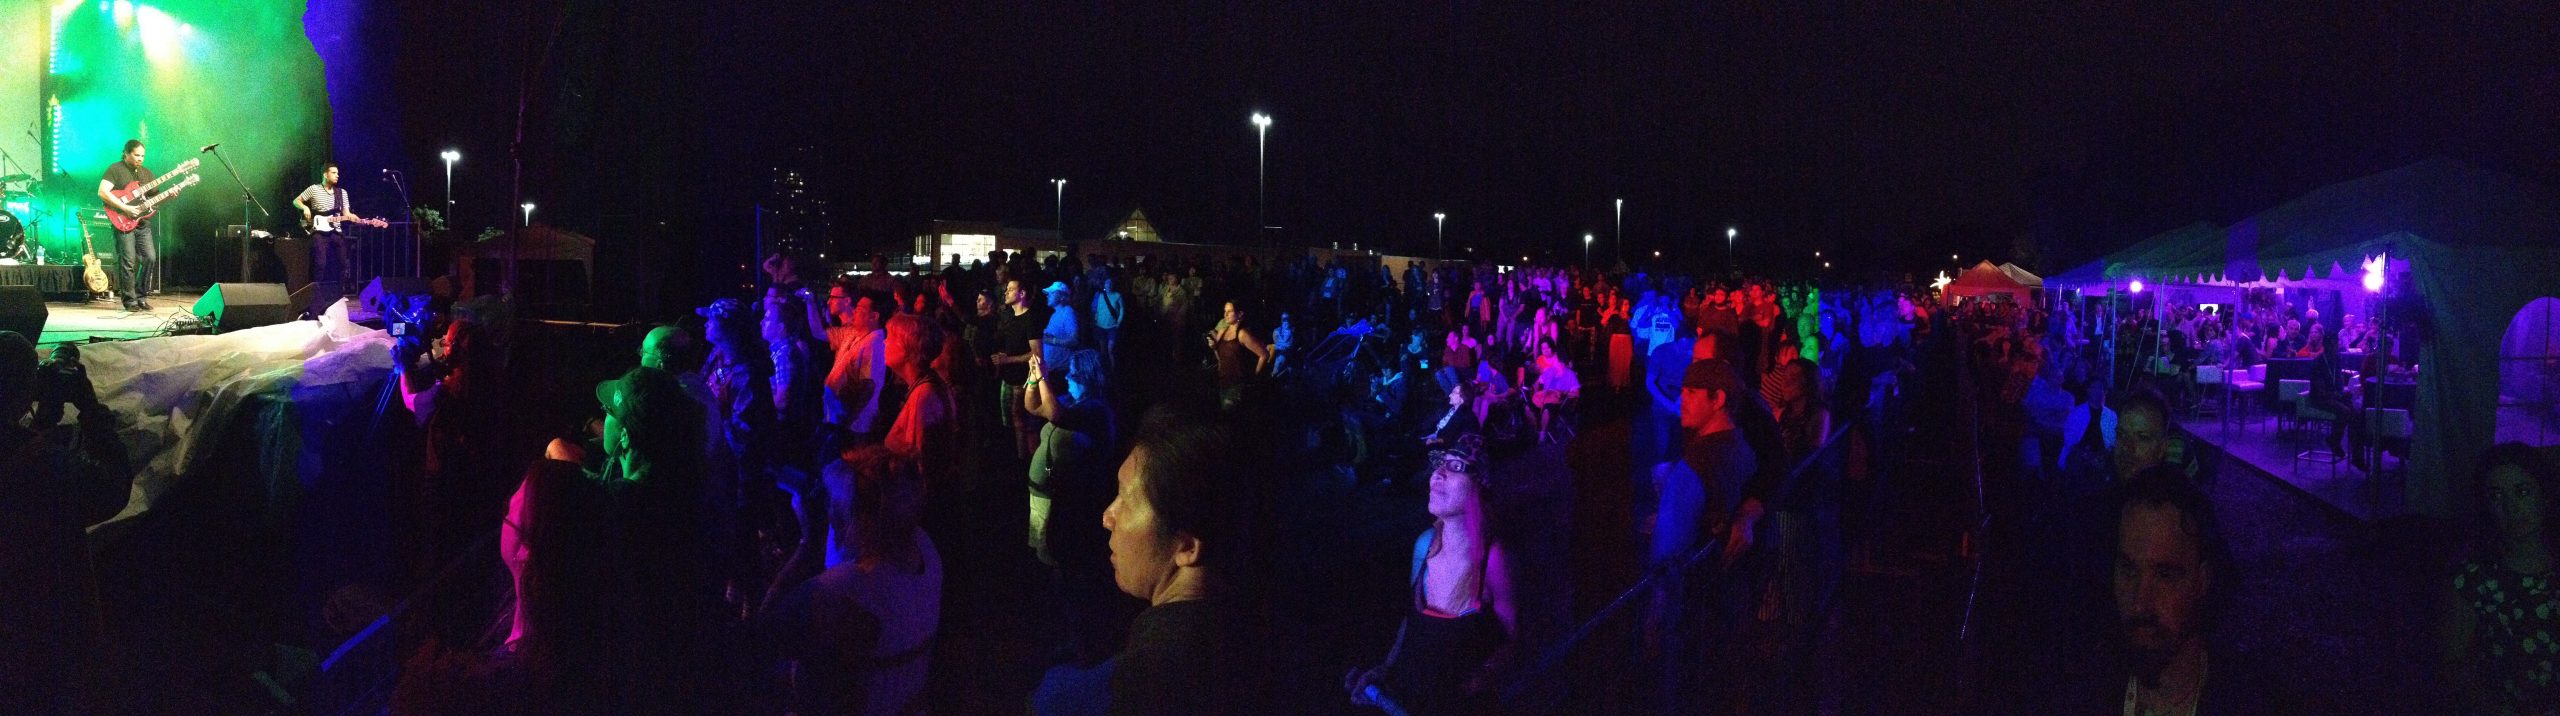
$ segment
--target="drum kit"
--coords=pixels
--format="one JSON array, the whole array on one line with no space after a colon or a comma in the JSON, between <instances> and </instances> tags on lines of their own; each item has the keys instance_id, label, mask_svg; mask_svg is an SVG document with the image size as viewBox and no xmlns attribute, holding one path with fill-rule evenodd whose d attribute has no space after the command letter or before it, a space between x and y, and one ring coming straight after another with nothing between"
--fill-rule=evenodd
<instances>
[{"instance_id":1,"label":"drum kit","mask_svg":"<svg viewBox=\"0 0 2560 716\"><path fill-rule=\"evenodd\" d=\"M24 220L41 221L46 214L35 207L35 195L28 190L28 185L35 181L35 177L24 173L0 175L0 261L15 263L28 261L29 256L27 240L28 234L24 221L10 207L18 207L29 214Z\"/></svg>"}]
</instances>

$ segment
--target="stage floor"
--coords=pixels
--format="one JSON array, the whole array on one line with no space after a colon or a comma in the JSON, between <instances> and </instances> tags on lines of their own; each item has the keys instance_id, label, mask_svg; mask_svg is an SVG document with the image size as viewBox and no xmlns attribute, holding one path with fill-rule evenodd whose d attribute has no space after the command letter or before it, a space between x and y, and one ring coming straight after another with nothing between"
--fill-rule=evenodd
<instances>
[{"instance_id":1,"label":"stage floor","mask_svg":"<svg viewBox=\"0 0 2560 716\"><path fill-rule=\"evenodd\" d=\"M2325 434L2318 427L2298 435L2278 435L2274 418L2260 415L2225 425L2217 416L2181 417L2178 422L2189 433L2221 449L2229 459L2222 467L2228 480L2230 470L2253 469L2356 520L2370 522L2407 514L2400 458L2384 457L2385 475L2376 480L2350 462L2331 464L2294 459L2299 453L2325 443Z\"/></svg>"},{"instance_id":2,"label":"stage floor","mask_svg":"<svg viewBox=\"0 0 2560 716\"><path fill-rule=\"evenodd\" d=\"M146 312L125 312L111 298L83 303L50 301L45 304L48 316L38 343L45 345L88 341L92 339L121 340L152 337L165 334L173 317L192 315L190 310L201 296L200 292L170 291L148 298L154 309Z\"/></svg>"}]
</instances>

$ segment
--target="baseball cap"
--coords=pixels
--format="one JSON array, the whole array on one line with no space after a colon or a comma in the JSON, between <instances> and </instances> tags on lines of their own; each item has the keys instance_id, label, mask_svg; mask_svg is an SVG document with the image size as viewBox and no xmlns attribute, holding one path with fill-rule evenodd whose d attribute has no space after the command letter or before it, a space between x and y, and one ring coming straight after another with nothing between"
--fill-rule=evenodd
<instances>
[{"instance_id":1,"label":"baseball cap","mask_svg":"<svg viewBox=\"0 0 2560 716\"><path fill-rule=\"evenodd\" d=\"M1740 383L1732 363L1720 359L1702 359L1691 362L1687 367L1682 384L1683 389L1704 389L1731 393L1740 389Z\"/></svg>"}]
</instances>

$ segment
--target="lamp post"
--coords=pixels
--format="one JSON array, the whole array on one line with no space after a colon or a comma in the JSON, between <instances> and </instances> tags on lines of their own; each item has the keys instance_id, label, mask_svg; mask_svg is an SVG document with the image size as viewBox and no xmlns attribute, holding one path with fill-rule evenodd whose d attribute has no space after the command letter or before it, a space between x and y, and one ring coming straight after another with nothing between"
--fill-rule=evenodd
<instances>
[{"instance_id":1,"label":"lamp post","mask_svg":"<svg viewBox=\"0 0 2560 716\"><path fill-rule=\"evenodd\" d=\"M1267 145L1267 131L1272 123L1272 117L1256 111L1250 119L1257 131L1257 236L1267 224L1267 173L1266 169Z\"/></svg>"},{"instance_id":2,"label":"lamp post","mask_svg":"<svg viewBox=\"0 0 2560 716\"><path fill-rule=\"evenodd\" d=\"M520 207L522 209L524 220L523 226L530 228L530 217L535 208L535 204L529 201L521 204Z\"/></svg>"},{"instance_id":3,"label":"lamp post","mask_svg":"<svg viewBox=\"0 0 2560 716\"><path fill-rule=\"evenodd\" d=\"M1623 208L1624 200L1620 198L1613 201L1616 225L1613 240L1617 262L1623 263Z\"/></svg>"},{"instance_id":4,"label":"lamp post","mask_svg":"<svg viewBox=\"0 0 2560 716\"><path fill-rule=\"evenodd\" d=\"M1738 233L1738 228L1729 226L1727 230L1728 246L1728 271L1735 269L1734 246Z\"/></svg>"},{"instance_id":5,"label":"lamp post","mask_svg":"<svg viewBox=\"0 0 2560 716\"><path fill-rule=\"evenodd\" d=\"M1435 223L1435 258L1445 259L1445 212L1435 212L1433 216Z\"/></svg>"},{"instance_id":6,"label":"lamp post","mask_svg":"<svg viewBox=\"0 0 2560 716\"><path fill-rule=\"evenodd\" d=\"M1068 180L1061 178L1052 178L1056 191L1056 229L1060 241L1067 239L1063 233L1063 189Z\"/></svg>"},{"instance_id":7,"label":"lamp post","mask_svg":"<svg viewBox=\"0 0 2560 716\"><path fill-rule=\"evenodd\" d=\"M445 175L447 187L447 207L445 213L445 222L448 227L455 225L453 214L454 205L453 190L453 167L461 157L460 151L453 149L448 149L441 152L441 157L445 166Z\"/></svg>"},{"instance_id":8,"label":"lamp post","mask_svg":"<svg viewBox=\"0 0 2560 716\"><path fill-rule=\"evenodd\" d=\"M1590 262L1590 251L1591 247L1594 242L1594 235L1587 232L1583 238L1584 258L1585 269L1589 268Z\"/></svg>"}]
</instances>

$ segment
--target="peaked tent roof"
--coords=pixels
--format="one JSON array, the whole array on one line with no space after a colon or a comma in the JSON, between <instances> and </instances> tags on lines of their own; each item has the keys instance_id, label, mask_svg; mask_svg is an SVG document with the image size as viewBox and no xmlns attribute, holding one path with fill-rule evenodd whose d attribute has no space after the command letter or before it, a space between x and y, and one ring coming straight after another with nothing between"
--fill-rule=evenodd
<instances>
[{"instance_id":1,"label":"peaked tent roof","mask_svg":"<svg viewBox=\"0 0 2560 716\"><path fill-rule=\"evenodd\" d=\"M2353 268L2372 254L2407 253L2405 238L2415 236L2449 248L2560 246L2560 192L2452 159L2437 157L2385 172L2323 187L2232 225L2235 244L2254 247L2254 255L2233 258L2233 279L2282 276L2299 280L2310 273Z\"/></svg>"},{"instance_id":2,"label":"peaked tent roof","mask_svg":"<svg viewBox=\"0 0 2560 716\"><path fill-rule=\"evenodd\" d=\"M2161 253L2169 247L2182 241L2193 241L2195 233L2200 229L2211 230L2211 224L2200 222L2145 238L2095 261L2064 273L2054 278L2051 283L2077 285L2104 283L2127 275L2125 266L2143 266L2142 260L2149 255Z\"/></svg>"},{"instance_id":3,"label":"peaked tent roof","mask_svg":"<svg viewBox=\"0 0 2560 716\"><path fill-rule=\"evenodd\" d=\"M1144 214L1142 209L1133 209L1132 213L1116 226L1105 238L1117 240L1124 237L1128 240L1151 242L1160 242L1164 240Z\"/></svg>"},{"instance_id":4,"label":"peaked tent roof","mask_svg":"<svg viewBox=\"0 0 2560 716\"><path fill-rule=\"evenodd\" d=\"M2003 263L1997 267L2005 274L2013 280L2024 286L2035 288L2041 288L2043 284L2043 279L2013 263Z\"/></svg>"}]
</instances>

